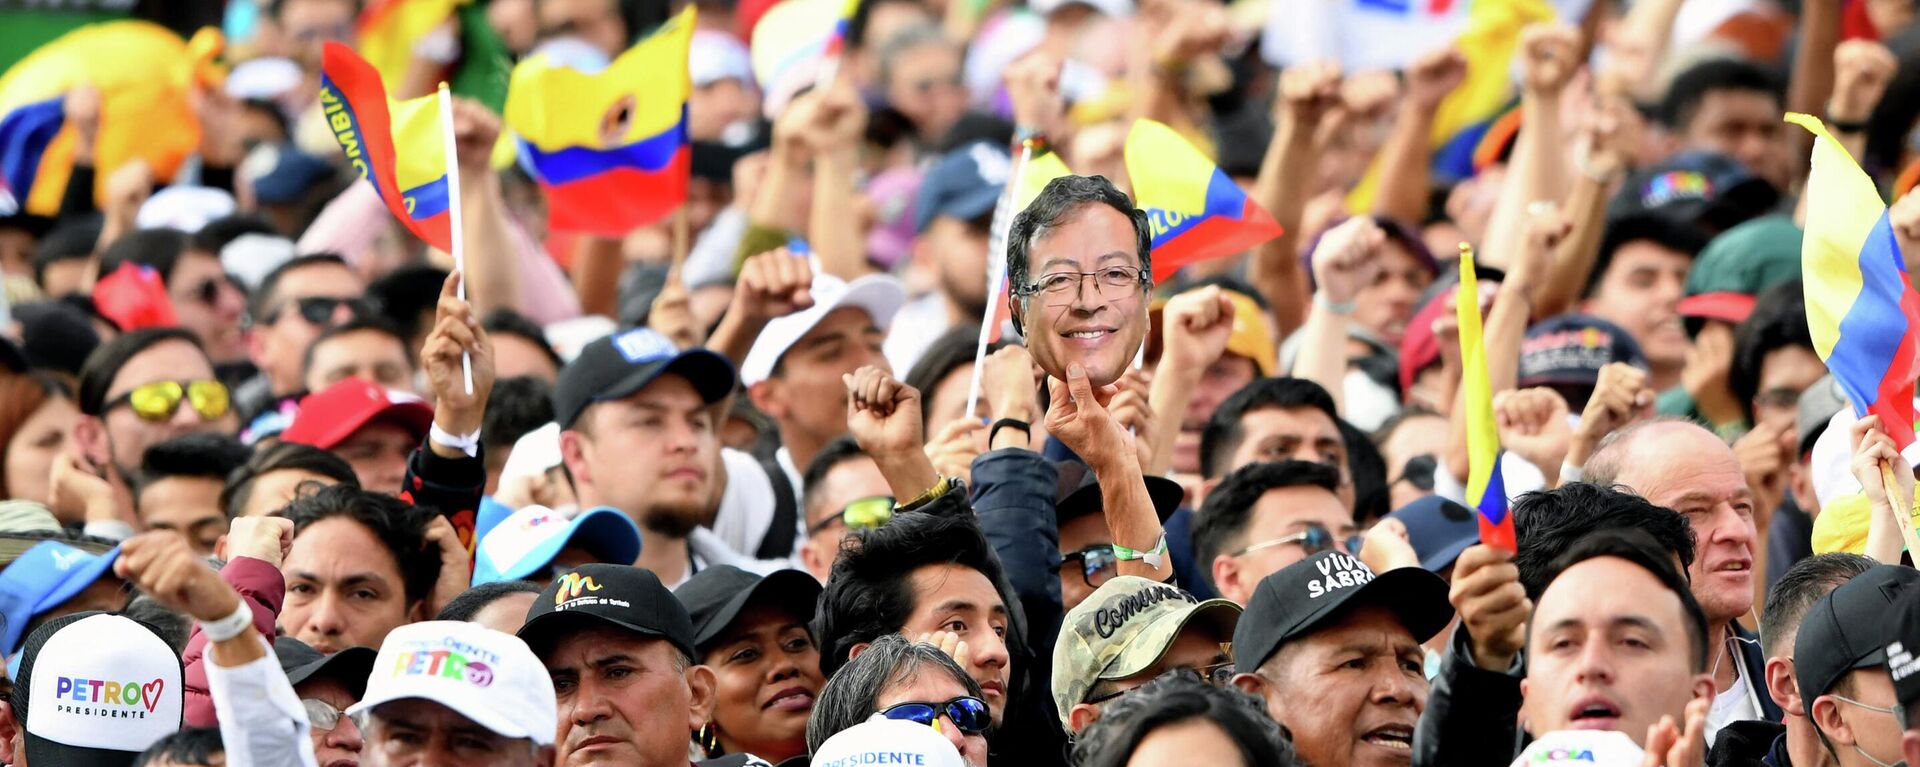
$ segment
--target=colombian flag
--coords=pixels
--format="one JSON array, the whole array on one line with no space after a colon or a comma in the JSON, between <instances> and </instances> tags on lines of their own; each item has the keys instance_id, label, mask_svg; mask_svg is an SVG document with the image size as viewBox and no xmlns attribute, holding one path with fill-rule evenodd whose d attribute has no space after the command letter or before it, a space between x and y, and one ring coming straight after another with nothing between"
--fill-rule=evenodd
<instances>
[{"instance_id":1,"label":"colombian flag","mask_svg":"<svg viewBox=\"0 0 1920 767\"><path fill-rule=\"evenodd\" d=\"M188 41L156 23L129 20L92 24L76 29L34 50L0 75L0 216L21 210L48 217L56 213L67 184L77 140L75 129L64 124L63 103L69 90L86 83L100 92L99 131L95 146L96 200L102 199L112 171L135 157L146 159L162 182L171 180L183 161L199 149L200 124L189 103L192 88L219 88L224 80L224 69L215 62L224 42L216 29L203 29Z\"/></svg>"},{"instance_id":2,"label":"colombian flag","mask_svg":"<svg viewBox=\"0 0 1920 767\"><path fill-rule=\"evenodd\" d=\"M1903 449L1914 441L1916 358L1914 330L1920 323L1920 298L1912 289L1884 205L1872 180L1830 135L1818 118L1790 112L1785 118L1816 135L1806 193L1809 203L1802 257L1807 318L1815 349L1853 404L1856 415L1879 414L1882 428Z\"/></svg>"},{"instance_id":3,"label":"colombian flag","mask_svg":"<svg viewBox=\"0 0 1920 767\"><path fill-rule=\"evenodd\" d=\"M329 126L353 169L375 187L391 212L420 239L443 251L452 251L448 210L451 201L438 94L402 101L390 101L377 71L348 47L329 41L324 48L320 101Z\"/></svg>"},{"instance_id":4,"label":"colombian flag","mask_svg":"<svg viewBox=\"0 0 1920 767\"><path fill-rule=\"evenodd\" d=\"M1146 212L1150 222L1154 280L1163 280L1187 264L1235 254L1282 234L1281 226L1215 165L1169 126L1152 120L1137 119L1125 143L1124 160L1138 206Z\"/></svg>"},{"instance_id":5,"label":"colombian flag","mask_svg":"<svg viewBox=\"0 0 1920 767\"><path fill-rule=\"evenodd\" d=\"M552 227L616 237L663 217L685 200L690 170L690 149L686 119L687 100L692 89L688 66L696 10L690 5L654 33L617 57L603 72L590 74L556 64L541 55L522 63L513 71L504 121L518 136L523 160L548 195Z\"/></svg>"},{"instance_id":6,"label":"colombian flag","mask_svg":"<svg viewBox=\"0 0 1920 767\"><path fill-rule=\"evenodd\" d=\"M437 27L452 17L456 6L464 4L467 0L375 0L367 3L356 21L356 48L381 76L385 82L399 83L403 81L412 62L414 46Z\"/></svg>"},{"instance_id":7,"label":"colombian flag","mask_svg":"<svg viewBox=\"0 0 1920 767\"><path fill-rule=\"evenodd\" d=\"M1465 502L1478 511L1481 542L1513 553L1517 551L1517 539L1508 506L1500 465L1500 449L1492 402L1481 320L1477 299L1478 293L1472 253L1463 249L1460 260L1460 283L1456 308L1463 369L1462 380L1469 453L1469 471Z\"/></svg>"}]
</instances>

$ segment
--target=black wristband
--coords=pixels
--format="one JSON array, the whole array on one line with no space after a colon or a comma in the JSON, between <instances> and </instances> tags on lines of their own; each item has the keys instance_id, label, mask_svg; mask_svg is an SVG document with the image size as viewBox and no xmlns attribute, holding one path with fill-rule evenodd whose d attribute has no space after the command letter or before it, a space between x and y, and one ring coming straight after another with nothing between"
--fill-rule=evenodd
<instances>
[{"instance_id":1,"label":"black wristband","mask_svg":"<svg viewBox=\"0 0 1920 767\"><path fill-rule=\"evenodd\" d=\"M998 431L1004 427L1016 428L1026 433L1031 440L1031 423L1011 418L1002 418L992 424L989 435L989 449L993 443Z\"/></svg>"}]
</instances>

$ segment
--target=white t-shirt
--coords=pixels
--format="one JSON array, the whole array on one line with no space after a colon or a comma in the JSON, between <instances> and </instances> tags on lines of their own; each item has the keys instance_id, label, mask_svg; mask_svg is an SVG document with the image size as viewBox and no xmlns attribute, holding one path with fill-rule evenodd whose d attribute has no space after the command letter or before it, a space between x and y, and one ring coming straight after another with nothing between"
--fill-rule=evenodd
<instances>
[{"instance_id":1,"label":"white t-shirt","mask_svg":"<svg viewBox=\"0 0 1920 767\"><path fill-rule=\"evenodd\" d=\"M882 349L895 375L903 379L932 344L951 327L950 319L943 297L937 292L931 292L906 303L895 315Z\"/></svg>"}]
</instances>

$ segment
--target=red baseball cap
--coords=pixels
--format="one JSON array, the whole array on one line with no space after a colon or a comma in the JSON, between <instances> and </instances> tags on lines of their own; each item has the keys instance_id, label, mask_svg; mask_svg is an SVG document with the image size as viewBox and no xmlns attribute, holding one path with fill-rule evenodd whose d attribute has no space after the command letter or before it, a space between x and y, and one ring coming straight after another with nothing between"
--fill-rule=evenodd
<instances>
[{"instance_id":1,"label":"red baseball cap","mask_svg":"<svg viewBox=\"0 0 1920 767\"><path fill-rule=\"evenodd\" d=\"M1677 304L1677 311L1682 317L1719 320L1736 325L1746 320L1754 311L1757 301L1756 296L1738 292L1721 291L1702 293L1684 298Z\"/></svg>"},{"instance_id":2,"label":"red baseball cap","mask_svg":"<svg viewBox=\"0 0 1920 767\"><path fill-rule=\"evenodd\" d=\"M289 427L279 435L282 440L310 445L323 449L332 449L368 424L376 422L392 423L408 430L417 440L423 439L430 429L434 414L431 406L417 396L388 390L365 379L350 376L302 399L299 411Z\"/></svg>"}]
</instances>

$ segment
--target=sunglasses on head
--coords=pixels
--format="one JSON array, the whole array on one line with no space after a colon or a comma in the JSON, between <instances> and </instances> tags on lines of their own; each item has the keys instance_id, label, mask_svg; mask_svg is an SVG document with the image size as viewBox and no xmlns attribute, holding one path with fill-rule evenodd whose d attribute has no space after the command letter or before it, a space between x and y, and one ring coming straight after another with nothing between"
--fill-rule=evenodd
<instances>
[{"instance_id":1,"label":"sunglasses on head","mask_svg":"<svg viewBox=\"0 0 1920 767\"><path fill-rule=\"evenodd\" d=\"M816 534L827 529L837 523L843 524L851 531L869 530L882 526L892 518L895 500L892 496L873 496L856 500L849 503L838 512L810 526L809 534Z\"/></svg>"},{"instance_id":2,"label":"sunglasses on head","mask_svg":"<svg viewBox=\"0 0 1920 767\"><path fill-rule=\"evenodd\" d=\"M1087 547L1078 551L1062 554L1061 565L1063 570L1070 567L1078 568L1088 588L1098 588L1117 574L1118 559L1114 554L1111 546L1102 544Z\"/></svg>"},{"instance_id":3,"label":"sunglasses on head","mask_svg":"<svg viewBox=\"0 0 1920 767\"><path fill-rule=\"evenodd\" d=\"M936 722L943 715L950 719L964 734L983 734L991 724L991 712L986 703L979 698L968 696L959 696L943 703L915 702L900 703L882 710L880 714L887 719L913 722L924 725L937 727Z\"/></svg>"},{"instance_id":4,"label":"sunglasses on head","mask_svg":"<svg viewBox=\"0 0 1920 767\"><path fill-rule=\"evenodd\" d=\"M297 298L269 313L265 320L265 324L272 324L284 315L286 309L291 305L303 320L313 325L326 326L332 324L332 318L338 306L346 305L354 317L368 316L372 311L372 304L364 298L341 298L318 296Z\"/></svg>"},{"instance_id":5,"label":"sunglasses on head","mask_svg":"<svg viewBox=\"0 0 1920 767\"><path fill-rule=\"evenodd\" d=\"M230 394L225 384L212 380L184 381L160 381L137 386L106 404L105 410L111 410L123 405L129 405L138 418L151 422L164 422L171 419L184 400L203 418L210 421L226 416L230 407Z\"/></svg>"}]
</instances>

